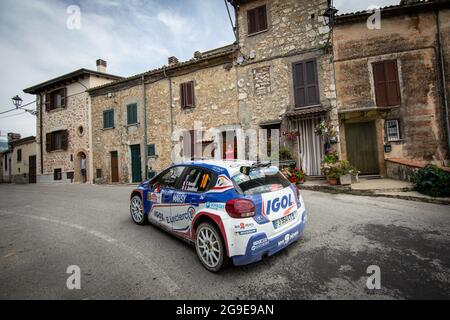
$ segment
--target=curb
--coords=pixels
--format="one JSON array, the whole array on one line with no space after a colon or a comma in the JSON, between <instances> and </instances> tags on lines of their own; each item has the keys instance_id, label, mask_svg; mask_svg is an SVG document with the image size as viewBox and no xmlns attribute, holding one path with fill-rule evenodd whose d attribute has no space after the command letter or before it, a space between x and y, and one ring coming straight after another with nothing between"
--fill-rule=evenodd
<instances>
[{"instance_id":1,"label":"curb","mask_svg":"<svg viewBox=\"0 0 450 320\"><path fill-rule=\"evenodd\" d=\"M299 185L300 190L306 190L326 193L335 194L347 194L359 196L380 197L392 198L404 200L436 204L445 205L450 205L450 200L445 199L433 198L420 197L416 196L396 194L391 194L381 193L381 190L354 190L347 186L332 186L328 185L322 186L311 186ZM410 188L405 188L401 189L391 189L387 191L394 192L404 192L411 191Z\"/></svg>"}]
</instances>

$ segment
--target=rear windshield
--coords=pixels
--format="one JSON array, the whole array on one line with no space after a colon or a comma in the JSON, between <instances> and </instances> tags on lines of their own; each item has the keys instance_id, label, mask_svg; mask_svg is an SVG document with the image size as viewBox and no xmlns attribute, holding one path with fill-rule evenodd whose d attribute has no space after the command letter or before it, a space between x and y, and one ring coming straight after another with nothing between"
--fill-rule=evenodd
<instances>
[{"instance_id":1,"label":"rear windshield","mask_svg":"<svg viewBox=\"0 0 450 320\"><path fill-rule=\"evenodd\" d=\"M232 178L233 180L241 190L243 193L251 195L272 192L283 189L289 186L290 182L284 177L276 167L272 167L268 168L259 168L251 171L249 176L241 173L237 175Z\"/></svg>"}]
</instances>

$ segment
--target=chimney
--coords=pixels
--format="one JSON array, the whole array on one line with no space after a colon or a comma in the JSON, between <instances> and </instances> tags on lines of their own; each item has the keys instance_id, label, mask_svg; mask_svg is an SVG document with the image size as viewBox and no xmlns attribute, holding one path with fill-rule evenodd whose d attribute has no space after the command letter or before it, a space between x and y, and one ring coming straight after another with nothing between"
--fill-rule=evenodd
<instances>
[{"instance_id":1,"label":"chimney","mask_svg":"<svg viewBox=\"0 0 450 320\"><path fill-rule=\"evenodd\" d=\"M106 73L107 66L107 62L101 59L99 59L96 61L97 71L101 73Z\"/></svg>"},{"instance_id":2,"label":"chimney","mask_svg":"<svg viewBox=\"0 0 450 320\"><path fill-rule=\"evenodd\" d=\"M179 60L174 56L172 56L168 58L169 67L170 66L180 63L179 62Z\"/></svg>"},{"instance_id":3,"label":"chimney","mask_svg":"<svg viewBox=\"0 0 450 320\"><path fill-rule=\"evenodd\" d=\"M21 135L16 133L8 133L8 143L12 143L13 142L21 139Z\"/></svg>"}]
</instances>

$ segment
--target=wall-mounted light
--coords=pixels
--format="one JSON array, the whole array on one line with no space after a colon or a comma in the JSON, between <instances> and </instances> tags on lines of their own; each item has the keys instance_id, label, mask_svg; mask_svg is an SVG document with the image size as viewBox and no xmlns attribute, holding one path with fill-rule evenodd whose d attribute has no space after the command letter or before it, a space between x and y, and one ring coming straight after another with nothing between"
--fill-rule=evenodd
<instances>
[{"instance_id":1,"label":"wall-mounted light","mask_svg":"<svg viewBox=\"0 0 450 320\"><path fill-rule=\"evenodd\" d=\"M328 26L333 26L335 16L339 10L332 6L329 6L325 11L323 15L325 23Z\"/></svg>"}]
</instances>

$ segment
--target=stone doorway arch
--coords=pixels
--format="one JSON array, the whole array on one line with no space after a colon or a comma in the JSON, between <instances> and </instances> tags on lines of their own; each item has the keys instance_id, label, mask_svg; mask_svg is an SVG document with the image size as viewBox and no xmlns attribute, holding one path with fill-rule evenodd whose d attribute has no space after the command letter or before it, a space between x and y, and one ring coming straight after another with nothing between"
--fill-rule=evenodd
<instances>
[{"instance_id":1,"label":"stone doorway arch","mask_svg":"<svg viewBox=\"0 0 450 320\"><path fill-rule=\"evenodd\" d=\"M74 161L75 161L74 166L74 182L77 183L86 183L90 181L89 159L89 154L85 150L81 150L76 153ZM84 177L82 176L81 165L82 157L84 154L86 161L86 176Z\"/></svg>"}]
</instances>

